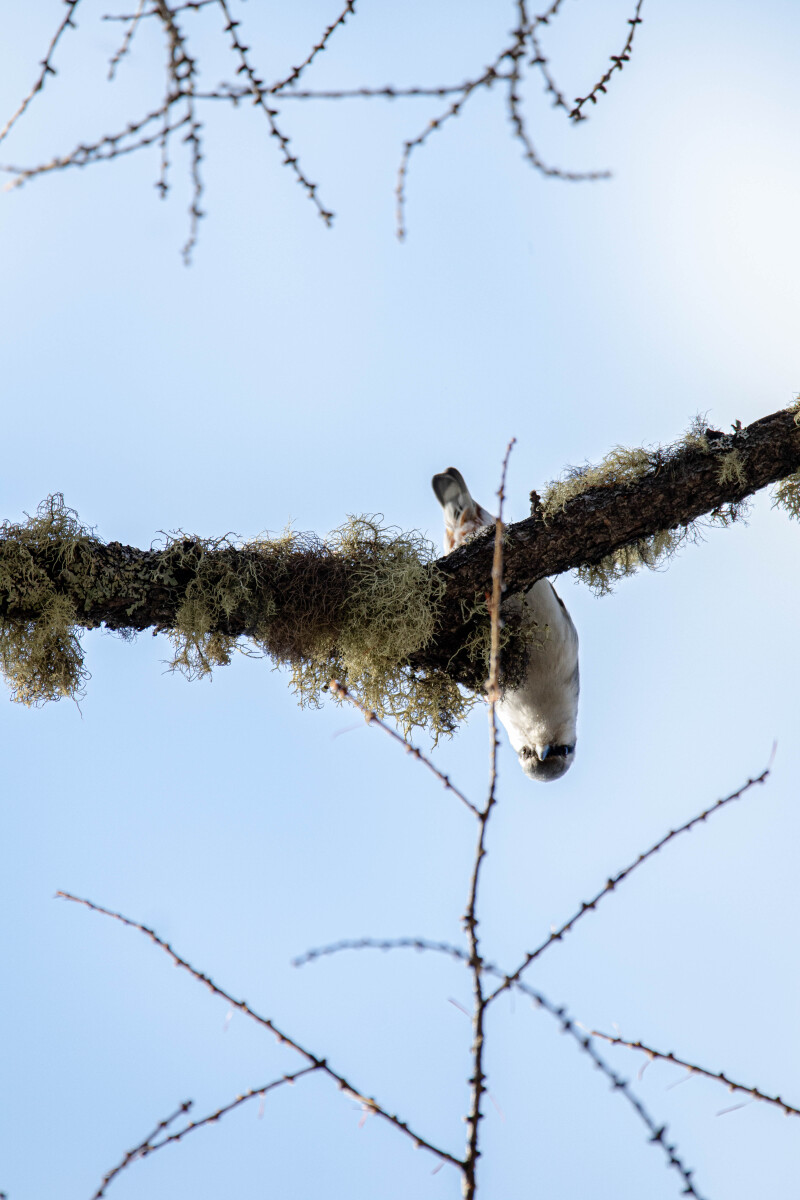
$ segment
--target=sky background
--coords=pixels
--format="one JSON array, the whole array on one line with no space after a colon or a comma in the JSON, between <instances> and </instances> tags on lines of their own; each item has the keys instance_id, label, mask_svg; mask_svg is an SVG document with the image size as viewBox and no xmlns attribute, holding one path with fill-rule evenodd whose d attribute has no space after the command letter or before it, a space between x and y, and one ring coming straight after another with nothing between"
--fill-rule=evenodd
<instances>
[{"instance_id":1,"label":"sky background","mask_svg":"<svg viewBox=\"0 0 800 1200\"><path fill-rule=\"evenodd\" d=\"M405 243L394 237L394 182L402 145L444 106L432 100L284 104L283 123L337 221L328 231L280 162L257 111L206 108L205 211L192 268L182 266L189 188L178 145L170 200L157 200L157 152L43 178L1 197L3 453L0 516L16 521L56 490L102 538L148 547L163 529L249 537L287 524L322 534L363 511L441 539L430 475L454 463L489 508L511 435L508 517L527 516L529 490L612 447L673 441L699 410L722 430L789 405L800 387L798 6L785 0L698 4L645 5L632 61L578 129L551 110L535 78L524 90L531 131L544 158L568 169L613 169L611 182L573 184L539 177L523 162L499 92L479 95L411 160ZM241 656L204 684L167 673L168 642L144 634L133 645L95 631L83 638L91 679L85 701L32 710L6 703L2 713L0 1184L11 1200L89 1200L105 1172L185 1098L199 1117L301 1062L166 961L142 936L52 897L63 888L155 927L177 950L435 1141L462 1154L469 1068L470 977L453 961L408 952L344 954L295 971L292 957L341 937L420 935L459 943L475 833L471 817L405 754L347 709L299 710L283 673ZM602 601L566 577L558 585L581 634L582 691L577 761L565 779L545 788L526 779L505 742L484 878L482 925L486 956L509 967L657 838L761 771L778 741L772 779L650 862L531 970L528 981L587 1025L648 1042L800 1104L798 951L797 527L761 494L746 525L711 532L661 572L638 575ZM517 995L491 1011L481 1193L506 1200L662 1200L681 1191L634 1114L549 1019ZM119 1200L277 1196L452 1200L460 1180L317 1076L241 1110L124 1172L108 1192ZM677 1070L620 1051L607 1055L673 1136L704 1198L796 1197L798 1120L742 1098ZM457 82L479 72L507 40L512 4L386 2L360 6L305 80L315 87ZM0 162L32 164L110 131L159 104L163 89L162 39L151 21L111 86L104 78L122 29L99 19L107 7L85 0L50 82L0 151ZM582 95L623 43L633 4L571 2L543 38L566 95ZM282 78L337 14L337 4L250 4L235 6L263 75ZM28 90L64 5L6 3L0 69L0 122ZM433 757L476 800L486 793L488 736L481 708ZM185 16L208 87L233 76L214 8Z\"/></svg>"}]
</instances>

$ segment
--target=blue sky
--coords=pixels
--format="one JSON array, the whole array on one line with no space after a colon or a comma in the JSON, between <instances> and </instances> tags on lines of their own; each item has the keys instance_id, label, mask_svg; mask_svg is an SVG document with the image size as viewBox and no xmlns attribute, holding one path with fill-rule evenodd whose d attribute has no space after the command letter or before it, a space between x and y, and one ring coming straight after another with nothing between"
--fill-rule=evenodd
<instances>
[{"instance_id":1,"label":"blue sky","mask_svg":"<svg viewBox=\"0 0 800 1200\"><path fill-rule=\"evenodd\" d=\"M612 168L612 181L577 185L539 178L523 162L499 93L483 94L414 156L408 181L408 240L394 238L394 182L401 148L442 106L425 100L284 104L283 121L337 220L327 231L279 161L255 112L206 111L205 218L191 269L181 264L189 191L178 147L169 201L158 202L152 154L46 178L2 196L4 456L1 515L14 521L56 490L105 538L147 547L162 529L247 536L286 525L325 534L351 513L382 512L390 523L441 537L430 475L453 462L489 507L510 436L509 517L526 516L528 490L613 447L674 440L699 410L720 428L785 407L799 390L797 6L786 3L689 5L647 6L633 59L582 127L571 129L532 83L525 92L531 128L544 157L570 169ZM97 631L83 638L92 677L84 704L2 709L3 1014L0 1185L12 1200L90 1197L110 1167L183 1099L201 1115L300 1063L200 988L133 932L52 898L60 887L152 925L190 959L446 1148L461 1153L469 1061L469 978L455 963L412 953L341 955L295 971L292 957L341 937L420 935L460 942L474 833L469 813L377 731L335 705L301 712L282 673L243 657L202 684L166 673L167 642L145 635L130 645ZM567 577L558 584L581 633L583 686L576 765L548 789L527 781L505 743L500 758L500 804L491 824L482 920L487 956L509 966L660 835L761 771L778 741L771 781L656 857L538 964L529 981L588 1025L644 1040L798 1103L797 819L797 527L759 496L747 526L712 531L660 573L643 573L600 601ZM519 997L497 1006L491 1020L482 1186L486 1196L661 1200L681 1191L633 1115L547 1019ZM457 1197L460 1180L374 1118L315 1076L249 1107L123 1173L108 1194L128 1198L259 1196ZM307 79L316 86L453 82L479 71L507 36L513 6L436 3L361 5ZM635 1083L645 1103L669 1128L705 1197L795 1196L796 1122L756 1102L719 1117L738 1098L656 1063ZM89 0L44 92L0 150L0 162L33 163L114 128L156 104L163 88L160 38L147 31L112 87L104 77L120 33ZM568 95L580 95L623 41L631 5L571 3L546 38ZM244 29L269 78L286 73L336 14L323 4L256 6L240 6ZM26 93L63 5L6 6L0 118ZM479 709L434 758L476 799L487 786L486 714ZM189 16L209 86L231 75L209 12ZM608 1058L633 1080L643 1063L621 1052Z\"/></svg>"}]
</instances>

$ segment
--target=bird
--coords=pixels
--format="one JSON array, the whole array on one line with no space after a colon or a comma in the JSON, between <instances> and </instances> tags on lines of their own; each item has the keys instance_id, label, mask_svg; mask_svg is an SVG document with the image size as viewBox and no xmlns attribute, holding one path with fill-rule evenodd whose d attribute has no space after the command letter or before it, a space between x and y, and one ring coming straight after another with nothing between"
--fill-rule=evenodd
<instances>
[{"instance_id":1,"label":"bird","mask_svg":"<svg viewBox=\"0 0 800 1200\"><path fill-rule=\"evenodd\" d=\"M578 634L566 607L549 580L540 579L524 592L506 601L506 608L522 608L523 626L536 629L537 635L529 646L522 682L514 687L507 686L496 706L496 711L526 776L539 782L550 782L563 776L574 762L579 688ZM448 555L481 529L495 524L495 518L474 500L460 472L451 466L432 478L432 488L444 511L444 550Z\"/></svg>"}]
</instances>

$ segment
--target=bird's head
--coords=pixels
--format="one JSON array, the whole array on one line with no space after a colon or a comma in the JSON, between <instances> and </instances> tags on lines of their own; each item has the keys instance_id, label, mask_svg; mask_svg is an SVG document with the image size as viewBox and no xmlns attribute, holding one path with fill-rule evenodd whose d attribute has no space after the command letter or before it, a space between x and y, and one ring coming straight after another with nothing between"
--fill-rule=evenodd
<instances>
[{"instance_id":1,"label":"bird's head","mask_svg":"<svg viewBox=\"0 0 800 1200\"><path fill-rule=\"evenodd\" d=\"M573 763L575 755L575 744L565 744L523 745L518 752L519 760L523 770L529 778L542 782L549 782L562 777Z\"/></svg>"}]
</instances>

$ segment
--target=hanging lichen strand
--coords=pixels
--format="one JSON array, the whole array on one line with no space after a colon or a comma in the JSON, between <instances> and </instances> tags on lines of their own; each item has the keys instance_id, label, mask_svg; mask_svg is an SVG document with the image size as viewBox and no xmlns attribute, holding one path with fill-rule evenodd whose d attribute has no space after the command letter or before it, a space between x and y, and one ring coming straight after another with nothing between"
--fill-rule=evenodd
<instances>
[{"instance_id":1,"label":"hanging lichen strand","mask_svg":"<svg viewBox=\"0 0 800 1200\"><path fill-rule=\"evenodd\" d=\"M1 528L4 539L0 543L0 591L14 610L23 612L23 616L0 619L0 667L11 689L13 699L28 705L82 695L86 674L78 633L75 601L58 589L40 563L47 558L57 568L81 574L90 558L86 551L93 541L90 530L81 526L76 513L65 507L62 496L58 493L39 505L36 516L20 524L4 523Z\"/></svg>"}]
</instances>

